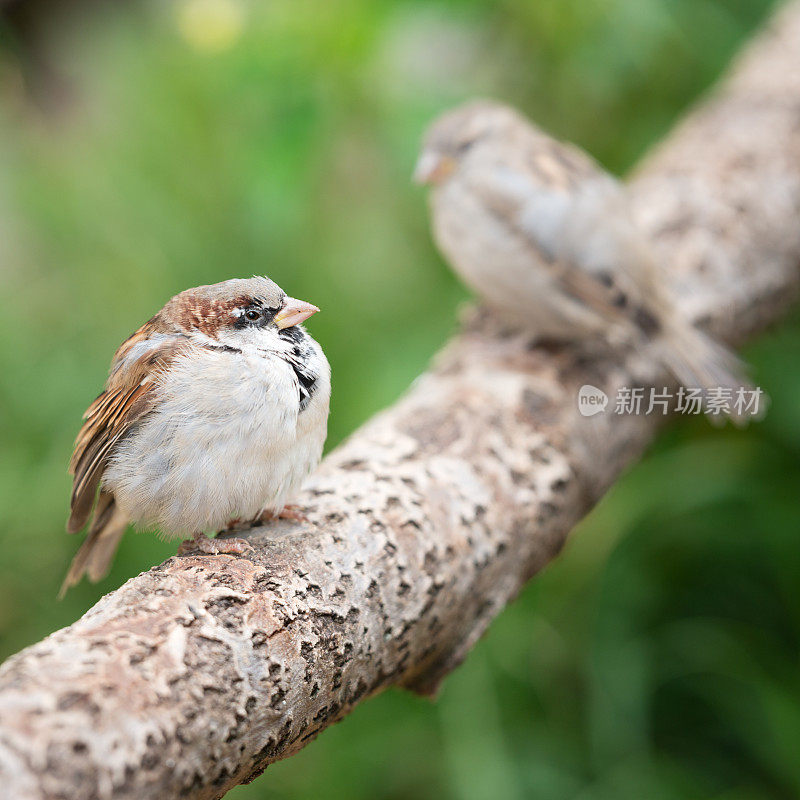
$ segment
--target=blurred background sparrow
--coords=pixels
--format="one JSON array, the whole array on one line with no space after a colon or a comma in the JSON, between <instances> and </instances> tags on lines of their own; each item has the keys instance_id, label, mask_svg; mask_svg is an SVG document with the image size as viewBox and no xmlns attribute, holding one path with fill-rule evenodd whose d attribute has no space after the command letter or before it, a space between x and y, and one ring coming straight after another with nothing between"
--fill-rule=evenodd
<instances>
[{"instance_id":1,"label":"blurred background sparrow","mask_svg":"<svg viewBox=\"0 0 800 800\"><path fill-rule=\"evenodd\" d=\"M85 574L94 582L105 576L127 524L158 528L166 537L193 535L195 545L204 552L241 552L250 546L241 539L207 539L202 533L217 530L236 518L251 520L263 513L276 515L319 461L326 436L330 393L330 368L320 347L299 324L320 309L288 296L269 278L256 277L248 280L235 279L182 291L123 343L114 356L106 388L88 408L69 467L74 477L68 532L75 533L92 517L87 536L70 566L61 594Z\"/></svg>"},{"instance_id":2,"label":"blurred background sparrow","mask_svg":"<svg viewBox=\"0 0 800 800\"><path fill-rule=\"evenodd\" d=\"M479 296L543 340L603 342L613 346L625 345L643 349L664 364L681 384L692 389L737 388L748 385L737 357L692 325L673 302L647 240L632 218L625 187L577 147L554 140L510 107L494 102L475 100L442 115L429 127L414 174L418 182L432 185L431 200L433 235L440 249L454 269Z\"/></svg>"}]
</instances>

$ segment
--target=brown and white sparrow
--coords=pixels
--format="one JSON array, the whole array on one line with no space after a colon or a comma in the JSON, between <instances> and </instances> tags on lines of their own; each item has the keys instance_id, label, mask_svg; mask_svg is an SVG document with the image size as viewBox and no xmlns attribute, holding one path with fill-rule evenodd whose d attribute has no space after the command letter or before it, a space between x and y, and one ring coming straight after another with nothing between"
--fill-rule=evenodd
<instances>
[{"instance_id":1,"label":"brown and white sparrow","mask_svg":"<svg viewBox=\"0 0 800 800\"><path fill-rule=\"evenodd\" d=\"M326 436L330 393L330 368L319 344L299 325L320 309L288 296L266 276L192 288L177 295L121 345L114 356L106 388L87 410L69 467L74 477L68 532L79 532L91 517L88 534L71 565L61 593L86 574L94 582L105 575L127 524L158 528L167 536L193 535L198 546L207 552L236 552L248 547L242 540L208 540L201 533L222 528L231 518L253 519L263 512L277 514L319 461Z\"/></svg>"},{"instance_id":2,"label":"brown and white sparrow","mask_svg":"<svg viewBox=\"0 0 800 800\"><path fill-rule=\"evenodd\" d=\"M625 188L579 148L554 140L508 106L478 100L441 115L429 128L415 171L416 181L433 185L431 197L433 235L441 251L461 278L490 305L501 309L543 340L592 341L646 348L687 387L705 388L746 386L737 357L694 327L679 311L661 277L650 245L633 220Z\"/></svg>"}]
</instances>

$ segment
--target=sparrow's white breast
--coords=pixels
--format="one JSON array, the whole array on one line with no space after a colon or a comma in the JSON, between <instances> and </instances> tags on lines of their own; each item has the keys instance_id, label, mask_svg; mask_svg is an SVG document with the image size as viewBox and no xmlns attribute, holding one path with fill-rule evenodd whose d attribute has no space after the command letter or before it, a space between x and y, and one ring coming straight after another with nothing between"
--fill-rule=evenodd
<instances>
[{"instance_id":1,"label":"sparrow's white breast","mask_svg":"<svg viewBox=\"0 0 800 800\"><path fill-rule=\"evenodd\" d=\"M330 388L328 366L315 342L323 370L308 406L300 413L297 378L291 366L276 354L250 349L240 352L199 348L175 360L162 380L158 405L117 448L103 481L114 493L118 504L137 524L158 526L169 536L221 528L231 517L253 518L262 508L279 509L318 462L325 437Z\"/></svg>"}]
</instances>

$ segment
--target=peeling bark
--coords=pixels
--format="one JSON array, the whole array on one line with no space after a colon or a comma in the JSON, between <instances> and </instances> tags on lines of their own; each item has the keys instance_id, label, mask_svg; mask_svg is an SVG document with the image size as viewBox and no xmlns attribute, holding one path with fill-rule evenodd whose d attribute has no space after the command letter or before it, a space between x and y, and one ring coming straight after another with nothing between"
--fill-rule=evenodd
<instances>
[{"instance_id":1,"label":"peeling bark","mask_svg":"<svg viewBox=\"0 0 800 800\"><path fill-rule=\"evenodd\" d=\"M325 460L302 498L309 523L274 522L249 534L257 552L240 557L191 555L171 558L106 596L78 622L8 660L0 671L0 784L10 798L216 798L294 752L364 698L394 683L427 694L460 662L494 617L530 577L557 555L568 533L628 464L638 458L659 427L657 417L602 414L586 420L576 413L577 388L587 382L614 394L619 386L666 385L666 378L636 355L586 358L570 349L538 348L485 313L472 311L463 329L399 403L374 418ZM786 8L746 53L714 97L688 117L631 180L636 212L651 236L684 304L694 319L728 341L741 342L781 315L797 286L800 242L800 3Z\"/></svg>"}]
</instances>

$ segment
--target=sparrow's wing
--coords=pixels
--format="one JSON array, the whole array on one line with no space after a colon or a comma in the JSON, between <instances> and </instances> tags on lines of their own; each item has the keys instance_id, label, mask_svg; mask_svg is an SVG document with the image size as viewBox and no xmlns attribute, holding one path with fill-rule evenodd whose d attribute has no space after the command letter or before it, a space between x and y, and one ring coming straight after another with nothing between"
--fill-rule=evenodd
<instances>
[{"instance_id":1,"label":"sparrow's wing","mask_svg":"<svg viewBox=\"0 0 800 800\"><path fill-rule=\"evenodd\" d=\"M576 148L544 138L518 153L514 163L507 162L480 171L480 195L488 211L531 245L532 265L548 272L566 297L572 298L611 323L629 324L641 315L643 301L648 293L643 284L650 283L646 268L650 256L642 236L633 222L623 187L588 156Z\"/></svg>"},{"instance_id":2,"label":"sparrow's wing","mask_svg":"<svg viewBox=\"0 0 800 800\"><path fill-rule=\"evenodd\" d=\"M74 478L71 500L71 513L67 527L68 532L76 532L82 529L90 514L104 470L114 447L131 427L154 407L160 375L173 359L188 348L188 339L175 330L167 330L158 317L154 317L125 341L115 354L106 387L84 414L84 423L77 437L69 469ZM104 509L100 506L97 513L102 515Z\"/></svg>"},{"instance_id":3,"label":"sparrow's wing","mask_svg":"<svg viewBox=\"0 0 800 800\"><path fill-rule=\"evenodd\" d=\"M544 187L569 193L574 191L582 185L601 178L610 178L609 174L586 153L577 147L566 142L559 142L542 133L536 133L526 147L520 149L520 168L522 172L527 173L532 181Z\"/></svg>"}]
</instances>

